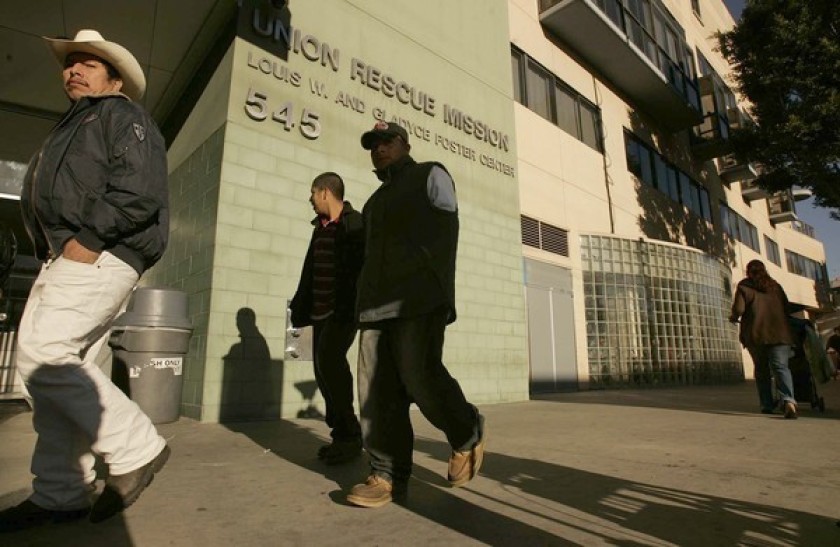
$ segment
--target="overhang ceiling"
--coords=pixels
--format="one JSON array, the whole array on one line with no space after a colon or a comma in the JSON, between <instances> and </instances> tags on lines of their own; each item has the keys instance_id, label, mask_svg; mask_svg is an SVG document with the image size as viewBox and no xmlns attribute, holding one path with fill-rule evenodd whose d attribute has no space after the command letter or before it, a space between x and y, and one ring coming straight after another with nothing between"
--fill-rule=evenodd
<instances>
[{"instance_id":1,"label":"overhang ceiling","mask_svg":"<svg viewBox=\"0 0 840 547\"><path fill-rule=\"evenodd\" d=\"M95 28L108 40L118 42L135 54L147 77L147 90L142 102L161 125L175 106L198 68L237 9L235 0L1 0L0 5L0 160L25 161L39 145L55 121L68 105L60 84L59 66L41 36L73 37L79 29Z\"/></svg>"}]
</instances>

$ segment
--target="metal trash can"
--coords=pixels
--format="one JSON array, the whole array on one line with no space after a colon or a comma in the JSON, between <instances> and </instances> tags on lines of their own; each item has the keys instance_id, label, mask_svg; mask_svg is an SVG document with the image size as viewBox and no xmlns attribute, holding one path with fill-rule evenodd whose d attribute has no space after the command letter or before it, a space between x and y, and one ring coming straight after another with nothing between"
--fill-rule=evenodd
<instances>
[{"instance_id":1,"label":"metal trash can","mask_svg":"<svg viewBox=\"0 0 840 547\"><path fill-rule=\"evenodd\" d=\"M113 351L112 379L149 417L154 424L174 422L179 418L185 356L188 352L192 327L187 308L187 295L183 291L165 288L143 287L135 290L129 301L126 311L116 319L110 335L109 344Z\"/></svg>"}]
</instances>

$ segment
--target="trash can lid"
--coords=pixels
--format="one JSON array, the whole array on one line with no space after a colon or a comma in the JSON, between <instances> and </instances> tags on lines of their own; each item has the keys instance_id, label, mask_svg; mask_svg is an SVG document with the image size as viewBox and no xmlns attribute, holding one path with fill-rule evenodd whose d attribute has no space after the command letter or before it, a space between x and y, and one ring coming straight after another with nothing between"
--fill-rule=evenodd
<instances>
[{"instance_id":1,"label":"trash can lid","mask_svg":"<svg viewBox=\"0 0 840 547\"><path fill-rule=\"evenodd\" d=\"M192 330L192 323L188 315L187 295L184 291L161 287L142 287L135 289L129 300L126 311L115 320L113 327L118 328L122 326L161 327L170 327L188 329Z\"/></svg>"}]
</instances>

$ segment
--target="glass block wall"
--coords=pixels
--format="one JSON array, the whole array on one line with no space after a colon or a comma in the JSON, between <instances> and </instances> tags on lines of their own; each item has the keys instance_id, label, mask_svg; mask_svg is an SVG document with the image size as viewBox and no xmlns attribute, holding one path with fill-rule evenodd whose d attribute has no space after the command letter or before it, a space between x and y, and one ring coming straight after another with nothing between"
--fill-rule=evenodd
<instances>
[{"instance_id":1,"label":"glass block wall","mask_svg":"<svg viewBox=\"0 0 840 547\"><path fill-rule=\"evenodd\" d=\"M696 251L640 240L584 235L581 239L590 388L727 383L744 380L743 368L736 328L727 322L731 300L731 270L714 258Z\"/></svg>"}]
</instances>

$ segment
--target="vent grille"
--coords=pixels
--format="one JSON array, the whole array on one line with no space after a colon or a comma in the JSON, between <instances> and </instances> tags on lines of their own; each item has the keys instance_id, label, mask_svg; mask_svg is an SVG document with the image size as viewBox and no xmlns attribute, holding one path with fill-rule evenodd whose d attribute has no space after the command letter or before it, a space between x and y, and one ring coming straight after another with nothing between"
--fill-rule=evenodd
<instances>
[{"instance_id":1,"label":"vent grille","mask_svg":"<svg viewBox=\"0 0 840 547\"><path fill-rule=\"evenodd\" d=\"M525 216L521 216L522 243L525 245L540 248L539 221Z\"/></svg>"},{"instance_id":2,"label":"vent grille","mask_svg":"<svg viewBox=\"0 0 840 547\"><path fill-rule=\"evenodd\" d=\"M568 241L568 231L523 215L521 219L522 243L525 245L541 249L556 254L567 257L569 256Z\"/></svg>"}]
</instances>

